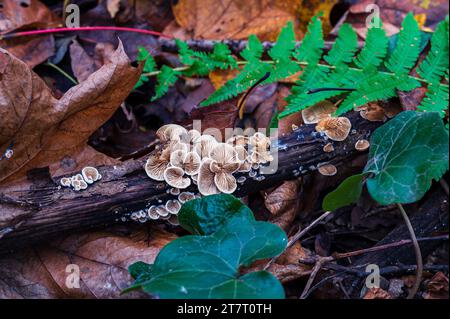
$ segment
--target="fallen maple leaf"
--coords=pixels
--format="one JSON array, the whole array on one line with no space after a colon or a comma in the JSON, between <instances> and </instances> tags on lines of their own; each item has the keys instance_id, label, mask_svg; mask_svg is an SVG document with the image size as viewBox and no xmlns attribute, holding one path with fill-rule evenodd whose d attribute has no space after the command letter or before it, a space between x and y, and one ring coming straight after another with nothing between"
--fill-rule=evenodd
<instances>
[{"instance_id":1,"label":"fallen maple leaf","mask_svg":"<svg viewBox=\"0 0 450 319\"><path fill-rule=\"evenodd\" d=\"M264 193L264 199L265 205L272 215L271 221L286 230L292 223L298 212L300 200L299 194L301 181L297 179L298 180L286 181L281 185L273 190Z\"/></svg>"},{"instance_id":2,"label":"fallen maple leaf","mask_svg":"<svg viewBox=\"0 0 450 319\"><path fill-rule=\"evenodd\" d=\"M8 0L2 1L2 9L0 13L0 34L15 31L21 29L34 29L55 27L61 23L60 19L54 14L44 4L37 0L22 1ZM0 40L0 47L6 49L17 57L25 62L31 67L33 67L45 61L54 54L55 48L54 40L52 35L33 37L21 38L16 38L5 40Z\"/></svg>"},{"instance_id":3,"label":"fallen maple leaf","mask_svg":"<svg viewBox=\"0 0 450 319\"><path fill-rule=\"evenodd\" d=\"M26 171L32 168L49 166L52 174L60 174L72 172L79 169L84 165L113 164L114 160L94 150L86 144L89 137L95 130L108 120L128 95L140 76L142 65L138 67L133 67L125 53L121 42L118 48L111 56L111 61L92 74L83 82L67 91L60 99L56 99L49 88L45 84L26 64L4 50L0 49L0 114L2 120L0 124L0 153L12 145L13 157L0 161L0 183L25 176Z\"/></svg>"},{"instance_id":4,"label":"fallen maple leaf","mask_svg":"<svg viewBox=\"0 0 450 319\"><path fill-rule=\"evenodd\" d=\"M152 264L161 248L177 237L175 235L153 228L150 233L141 230L133 231L128 236L106 231L77 234L58 240L47 246L23 251L0 259L0 298L118 298L147 297L139 292L120 296L121 291L129 286L132 280L127 271L127 267L134 262L141 261ZM79 281L75 278L79 269Z\"/></svg>"},{"instance_id":5,"label":"fallen maple leaf","mask_svg":"<svg viewBox=\"0 0 450 319\"><path fill-rule=\"evenodd\" d=\"M226 38L237 39L247 39L252 33L266 40L275 40L281 28L289 21L297 21L296 14L301 7L303 1L299 0L248 0L244 1L238 0L227 0L223 1L217 0L182 0L173 6L173 11L176 21L180 26L188 31L193 38L216 39L222 39Z\"/></svg>"},{"instance_id":6,"label":"fallen maple leaf","mask_svg":"<svg viewBox=\"0 0 450 319\"><path fill-rule=\"evenodd\" d=\"M440 272L437 272L431 279L427 284L426 289L427 291L424 296L425 299L449 299L449 279L444 273Z\"/></svg>"}]
</instances>

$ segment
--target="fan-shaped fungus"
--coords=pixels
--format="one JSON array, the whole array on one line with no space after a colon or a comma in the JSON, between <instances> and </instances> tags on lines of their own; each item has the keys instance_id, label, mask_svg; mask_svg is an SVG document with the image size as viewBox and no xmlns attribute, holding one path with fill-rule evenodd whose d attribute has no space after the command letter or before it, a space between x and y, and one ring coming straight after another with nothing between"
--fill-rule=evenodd
<instances>
[{"instance_id":1,"label":"fan-shaped fungus","mask_svg":"<svg viewBox=\"0 0 450 319\"><path fill-rule=\"evenodd\" d=\"M336 174L337 173L337 169L334 165L330 164L326 164L318 167L318 170L321 175L328 176L332 176Z\"/></svg>"},{"instance_id":2,"label":"fan-shaped fungus","mask_svg":"<svg viewBox=\"0 0 450 319\"><path fill-rule=\"evenodd\" d=\"M302 110L302 118L304 123L307 124L315 124L324 119L330 117L332 113L334 113L337 109L334 105L334 104L328 101L322 101L306 109Z\"/></svg>"},{"instance_id":3,"label":"fan-shaped fungus","mask_svg":"<svg viewBox=\"0 0 450 319\"><path fill-rule=\"evenodd\" d=\"M359 151L363 151L367 150L370 146L370 144L368 140L362 139L363 140L358 140L355 144L355 149Z\"/></svg>"},{"instance_id":4,"label":"fan-shaped fungus","mask_svg":"<svg viewBox=\"0 0 450 319\"><path fill-rule=\"evenodd\" d=\"M330 117L322 120L316 125L316 132L324 132L331 140L338 141L344 141L348 136L350 132L351 128L351 123L349 119L345 117L338 117L334 118Z\"/></svg>"}]
</instances>

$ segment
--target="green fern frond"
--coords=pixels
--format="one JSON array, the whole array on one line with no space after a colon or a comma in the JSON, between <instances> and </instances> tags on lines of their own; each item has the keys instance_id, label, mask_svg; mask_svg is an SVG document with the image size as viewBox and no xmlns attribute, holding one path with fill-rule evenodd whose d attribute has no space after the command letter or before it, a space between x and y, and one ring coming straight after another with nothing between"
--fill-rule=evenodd
<instances>
[{"instance_id":1,"label":"green fern frond","mask_svg":"<svg viewBox=\"0 0 450 319\"><path fill-rule=\"evenodd\" d=\"M448 23L448 21L443 20L437 27L431 38L431 47L429 52L427 56L424 61L420 64L417 70L418 74L425 80L431 83L435 83L440 82L441 79L445 74L449 67L449 62L448 58L449 52Z\"/></svg>"},{"instance_id":2,"label":"green fern frond","mask_svg":"<svg viewBox=\"0 0 450 319\"><path fill-rule=\"evenodd\" d=\"M272 59L274 63L272 69L271 69L269 78L265 80L262 84L267 84L275 82L279 80L290 76L300 71L300 67L295 61L291 60L291 57L295 48L295 35L292 21L291 23L290 21L281 31L280 35L278 37L275 45L269 50L268 54Z\"/></svg>"},{"instance_id":3,"label":"green fern frond","mask_svg":"<svg viewBox=\"0 0 450 319\"><path fill-rule=\"evenodd\" d=\"M137 61L145 61L143 68L143 73L148 73L152 72L156 70L156 63L154 59L150 53L147 49L143 47L139 47L138 50L137 57ZM146 75L141 75L137 83L135 84L134 89L135 89L141 86L150 79Z\"/></svg>"},{"instance_id":4,"label":"green fern frond","mask_svg":"<svg viewBox=\"0 0 450 319\"><path fill-rule=\"evenodd\" d=\"M150 101L154 101L159 98L166 94L169 88L173 85L174 85L178 78L179 72L165 65L163 65L161 69L161 71L157 76L157 82L155 90L155 94Z\"/></svg>"},{"instance_id":5,"label":"green fern frond","mask_svg":"<svg viewBox=\"0 0 450 319\"><path fill-rule=\"evenodd\" d=\"M409 13L403 21L401 30L398 39L397 44L389 59L386 64L386 67L392 72L398 75L407 74L414 66L420 53L421 33L417 22L414 18L413 14Z\"/></svg>"},{"instance_id":6,"label":"green fern frond","mask_svg":"<svg viewBox=\"0 0 450 319\"><path fill-rule=\"evenodd\" d=\"M246 48L240 54L243 59L251 63L260 60L264 51L264 50L263 46L258 38L254 35L250 35L249 39L248 40Z\"/></svg>"},{"instance_id":7,"label":"green fern frond","mask_svg":"<svg viewBox=\"0 0 450 319\"><path fill-rule=\"evenodd\" d=\"M354 30L347 23L341 26L336 42L333 47L325 58L327 62L337 66L331 73L328 69L320 68L315 64L308 64L296 85L291 98L287 98L288 104L285 112L281 113L282 117L289 112L290 113L304 109L326 99L340 95L346 92L338 90L330 91L325 91L312 94L308 93L311 89L330 88L328 87L341 88L344 79L348 69L347 64L351 62L358 47L357 36ZM317 57L312 58L317 60Z\"/></svg>"},{"instance_id":8,"label":"green fern frond","mask_svg":"<svg viewBox=\"0 0 450 319\"><path fill-rule=\"evenodd\" d=\"M356 91L349 94L339 107L335 115L340 115L353 109L373 101L388 99L396 96L397 90L409 91L420 86L419 82L411 78L406 75L394 76L384 73L377 73L370 77L360 84Z\"/></svg>"},{"instance_id":9,"label":"green fern frond","mask_svg":"<svg viewBox=\"0 0 450 319\"><path fill-rule=\"evenodd\" d=\"M293 55L296 60L302 62L306 62L309 64L317 64L320 60L323 52L324 46L322 23L319 15L315 15L312 19L307 28L307 32L305 35L301 44L295 51Z\"/></svg>"},{"instance_id":10,"label":"green fern frond","mask_svg":"<svg viewBox=\"0 0 450 319\"><path fill-rule=\"evenodd\" d=\"M354 55L358 48L358 44L357 37L356 33L350 25L345 23L340 27L337 38L332 48L329 52L324 58L327 63L331 65L337 65L341 63L349 63L354 59Z\"/></svg>"},{"instance_id":11,"label":"green fern frond","mask_svg":"<svg viewBox=\"0 0 450 319\"><path fill-rule=\"evenodd\" d=\"M418 107L418 111L435 112L439 112L440 116L444 117L449 105L449 88L438 84L435 85L431 85L428 87L428 91Z\"/></svg>"},{"instance_id":12,"label":"green fern frond","mask_svg":"<svg viewBox=\"0 0 450 319\"><path fill-rule=\"evenodd\" d=\"M354 61L355 65L362 69L372 66L378 67L381 64L387 53L388 42L389 40L383 28L370 27L367 33L366 41L364 46Z\"/></svg>"}]
</instances>

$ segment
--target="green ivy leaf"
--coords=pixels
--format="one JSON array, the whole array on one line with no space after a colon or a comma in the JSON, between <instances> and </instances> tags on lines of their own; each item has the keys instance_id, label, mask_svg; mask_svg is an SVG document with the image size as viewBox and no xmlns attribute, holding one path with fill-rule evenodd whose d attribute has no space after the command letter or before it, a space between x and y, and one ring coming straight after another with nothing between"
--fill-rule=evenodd
<instances>
[{"instance_id":1,"label":"green ivy leaf","mask_svg":"<svg viewBox=\"0 0 450 319\"><path fill-rule=\"evenodd\" d=\"M245 214L240 216L235 216L225 222L222 228L211 235L205 236L187 236L174 240L162 249L151 268L151 278L134 284L127 291L140 288L149 293L164 298L187 298L191 299L204 298L234 298L238 299L247 298L284 298L284 292L281 283L271 274L265 271L250 273L243 276L239 276L239 267L247 266L256 260L273 257L279 254L286 248L287 238L284 232L276 225L266 222L256 221Z\"/></svg>"},{"instance_id":2,"label":"green ivy leaf","mask_svg":"<svg viewBox=\"0 0 450 319\"><path fill-rule=\"evenodd\" d=\"M224 223L233 216L245 216L250 219L254 219L252 211L238 199L232 195L224 194L216 194L189 201L183 205L178 215L179 221L181 226L193 234L208 235L213 233L223 226Z\"/></svg>"},{"instance_id":3,"label":"green ivy leaf","mask_svg":"<svg viewBox=\"0 0 450 319\"><path fill-rule=\"evenodd\" d=\"M383 205L395 203L410 203L415 202L422 198L431 185L432 180L438 180L449 167L449 137L442 120L437 112L425 112L405 111L375 131L372 136L368 162L363 172L372 174L367 181L367 185L370 195L378 202Z\"/></svg>"},{"instance_id":4,"label":"green ivy leaf","mask_svg":"<svg viewBox=\"0 0 450 319\"><path fill-rule=\"evenodd\" d=\"M347 206L354 203L358 200L361 195L363 186L363 180L364 174L357 174L359 175L354 175L347 178L332 192L326 195L323 201L322 206L323 210L328 211L333 211L339 208Z\"/></svg>"},{"instance_id":5,"label":"green ivy leaf","mask_svg":"<svg viewBox=\"0 0 450 319\"><path fill-rule=\"evenodd\" d=\"M133 279L135 279L134 285L144 282L151 279L151 273L152 265L144 262L138 261L128 267L128 270Z\"/></svg>"}]
</instances>

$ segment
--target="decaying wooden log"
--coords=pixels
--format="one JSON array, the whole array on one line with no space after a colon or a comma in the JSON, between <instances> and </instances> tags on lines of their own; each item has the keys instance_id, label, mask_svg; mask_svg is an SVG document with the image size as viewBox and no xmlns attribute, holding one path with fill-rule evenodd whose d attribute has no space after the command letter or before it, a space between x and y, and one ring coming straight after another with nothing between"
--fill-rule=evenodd
<instances>
[{"instance_id":1,"label":"decaying wooden log","mask_svg":"<svg viewBox=\"0 0 450 319\"><path fill-rule=\"evenodd\" d=\"M168 192L169 188L167 184L151 180L144 172L143 167L146 157L136 160L129 160L118 166L101 166L99 170L103 177L100 181L90 186L87 190L78 192L59 186L59 177L52 180L46 170L31 171L28 178L33 183L31 188L23 190L12 187L0 189L0 253L5 253L21 247L49 239L60 234L95 227L100 227L129 220L129 214L155 204L163 203L175 197ZM333 142L335 151L330 153L323 152L323 146L328 142L324 136L315 132L314 125L302 126L288 136L279 139L275 148L278 152L278 169L275 174L257 175L252 178L247 175L246 181L239 185L235 195L242 196L276 185L285 180L294 179L314 172L321 163L331 163L338 167L361 153L356 151L354 147L356 141L360 139L368 139L375 128L383 124L379 122L369 122L363 119L357 113L353 112L348 116L352 123L352 132L344 142ZM195 186L190 191L195 191Z\"/></svg>"}]
</instances>

